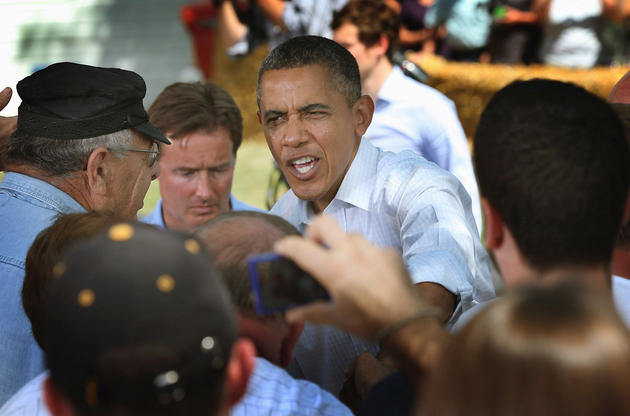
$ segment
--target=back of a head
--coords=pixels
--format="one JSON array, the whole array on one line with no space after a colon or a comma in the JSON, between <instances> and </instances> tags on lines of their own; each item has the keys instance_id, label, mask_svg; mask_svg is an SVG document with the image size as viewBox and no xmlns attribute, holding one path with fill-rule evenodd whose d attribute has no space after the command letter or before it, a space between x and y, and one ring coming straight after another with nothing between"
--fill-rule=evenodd
<instances>
[{"instance_id":1,"label":"back of a head","mask_svg":"<svg viewBox=\"0 0 630 416\"><path fill-rule=\"evenodd\" d=\"M383 1L377 0L351 0L341 9L333 13L333 17L331 25L332 30L335 31L348 22L358 28L358 40L368 48L378 43L381 36L385 36L389 42L389 46L387 52L387 57L391 61L398 44L399 19L397 14L388 6Z\"/></svg>"},{"instance_id":2,"label":"back of a head","mask_svg":"<svg viewBox=\"0 0 630 416\"><path fill-rule=\"evenodd\" d=\"M605 415L618 416L630 414L630 396L627 383L630 378L630 332L617 315L609 295L572 282L566 282L555 287L528 287L516 289L481 312L452 339L422 393L418 414L452 416L467 414L472 415L553 416L563 414L575 416Z\"/></svg>"},{"instance_id":3,"label":"back of a head","mask_svg":"<svg viewBox=\"0 0 630 416\"><path fill-rule=\"evenodd\" d=\"M41 231L32 243L25 260L25 275L22 290L22 304L31 324L33 335L41 348L44 344L42 329L43 322L45 315L45 307L49 288L55 274L60 272L59 268L55 268L61 257L69 248L102 232L117 221L115 217L102 213L91 211L92 212L67 214L59 216L51 226Z\"/></svg>"},{"instance_id":4,"label":"back of a head","mask_svg":"<svg viewBox=\"0 0 630 416\"><path fill-rule=\"evenodd\" d=\"M102 234L69 250L60 263L58 276L51 286L44 327L46 359L50 370L52 383L70 402L79 415L177 415L214 414L221 404L226 368L236 336L236 325L229 297L210 259L195 239L155 228L142 223L117 223Z\"/></svg>"},{"instance_id":5,"label":"back of a head","mask_svg":"<svg viewBox=\"0 0 630 416\"><path fill-rule=\"evenodd\" d=\"M172 139L178 139L198 131L211 133L220 127L227 129L233 144L233 152L236 153L242 141L243 122L240 110L231 96L225 89L210 81L189 83L178 82L168 86L160 93L151 106L148 111L151 122Z\"/></svg>"},{"instance_id":6,"label":"back of a head","mask_svg":"<svg viewBox=\"0 0 630 416\"><path fill-rule=\"evenodd\" d=\"M474 139L474 162L481 194L498 212L513 236L522 255L533 268L542 271L561 266L579 265L598 266L609 264L615 239L620 223L629 182L630 157L622 126L617 116L607 103L576 85L550 80L536 79L528 81L516 81L496 93L483 112Z\"/></svg>"},{"instance_id":7,"label":"back of a head","mask_svg":"<svg viewBox=\"0 0 630 416\"><path fill-rule=\"evenodd\" d=\"M317 36L300 36L290 39L273 49L263 61L258 73L257 90L257 100L260 106L261 92L261 82L265 71L291 69L314 65L319 65L328 71L329 81L346 99L350 107L361 97L361 87L359 70L356 60L345 48L332 40Z\"/></svg>"},{"instance_id":8,"label":"back of a head","mask_svg":"<svg viewBox=\"0 0 630 416\"><path fill-rule=\"evenodd\" d=\"M273 251L273 246L275 242L288 235L300 235L299 231L292 225L278 216L251 211L235 211L221 214L208 221L197 233L198 238L203 242L212 257L217 268L223 277L232 297L234 304L238 307L239 311L250 316L257 316L251 295L252 291L247 262L250 256Z\"/></svg>"}]
</instances>

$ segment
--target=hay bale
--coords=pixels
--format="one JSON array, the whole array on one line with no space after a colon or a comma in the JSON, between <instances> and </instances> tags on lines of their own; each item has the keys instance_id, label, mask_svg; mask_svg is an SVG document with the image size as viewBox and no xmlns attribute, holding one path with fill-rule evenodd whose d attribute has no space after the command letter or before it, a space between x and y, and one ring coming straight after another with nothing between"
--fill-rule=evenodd
<instances>
[{"instance_id":1,"label":"hay bale","mask_svg":"<svg viewBox=\"0 0 630 416\"><path fill-rule=\"evenodd\" d=\"M461 122L468 137L473 135L482 110L495 92L514 80L525 80L533 78L545 78L571 82L579 85L605 99L616 82L628 71L629 67L600 67L588 70L561 68L538 65L530 66L514 66L489 64L449 62L440 57L430 56L416 61L431 77L429 85L439 90L455 102Z\"/></svg>"}]
</instances>

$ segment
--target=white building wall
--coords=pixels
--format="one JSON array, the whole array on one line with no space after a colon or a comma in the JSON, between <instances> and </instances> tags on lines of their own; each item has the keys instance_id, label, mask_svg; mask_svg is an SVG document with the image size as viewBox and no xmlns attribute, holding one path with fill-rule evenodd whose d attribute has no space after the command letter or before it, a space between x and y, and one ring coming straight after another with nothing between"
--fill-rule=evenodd
<instances>
[{"instance_id":1,"label":"white building wall","mask_svg":"<svg viewBox=\"0 0 630 416\"><path fill-rule=\"evenodd\" d=\"M196 0L0 0L0 89L7 85L13 88L15 94L8 107L1 114L6 116L16 114L19 100L14 87L18 81L38 69L55 62L68 61L107 67L118 67L135 71L144 77L147 87L145 107L149 106L158 93L167 85L176 81L190 81L199 79L200 75L194 65L192 44L179 18L179 12L182 5L194 2Z\"/></svg>"}]
</instances>

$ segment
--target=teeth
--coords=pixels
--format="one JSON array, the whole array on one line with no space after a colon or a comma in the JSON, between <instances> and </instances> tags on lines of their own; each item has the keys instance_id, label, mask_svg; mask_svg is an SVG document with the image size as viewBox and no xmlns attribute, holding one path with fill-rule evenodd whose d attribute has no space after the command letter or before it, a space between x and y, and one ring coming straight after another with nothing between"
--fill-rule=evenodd
<instances>
[{"instance_id":1,"label":"teeth","mask_svg":"<svg viewBox=\"0 0 630 416\"><path fill-rule=\"evenodd\" d=\"M293 163L294 165L303 164L309 163L314 160L314 158L309 156L306 156L294 161Z\"/></svg>"},{"instance_id":2,"label":"teeth","mask_svg":"<svg viewBox=\"0 0 630 416\"><path fill-rule=\"evenodd\" d=\"M303 174L311 170L312 168L312 166L310 165L306 166L295 166L296 170L300 173Z\"/></svg>"}]
</instances>

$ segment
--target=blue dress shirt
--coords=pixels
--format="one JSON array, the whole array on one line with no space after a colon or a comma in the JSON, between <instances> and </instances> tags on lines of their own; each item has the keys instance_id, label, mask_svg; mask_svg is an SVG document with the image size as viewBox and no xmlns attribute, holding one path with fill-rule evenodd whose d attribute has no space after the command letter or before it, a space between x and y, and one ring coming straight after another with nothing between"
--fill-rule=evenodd
<instances>
[{"instance_id":1,"label":"blue dress shirt","mask_svg":"<svg viewBox=\"0 0 630 416\"><path fill-rule=\"evenodd\" d=\"M8 171L0 185L0 349L0 406L28 381L44 370L43 354L33 337L30 324L23 310L21 299L21 294L26 254L32 242L39 232L50 225L58 214L84 211L83 207L66 193L46 182L29 176Z\"/></svg>"}]
</instances>

